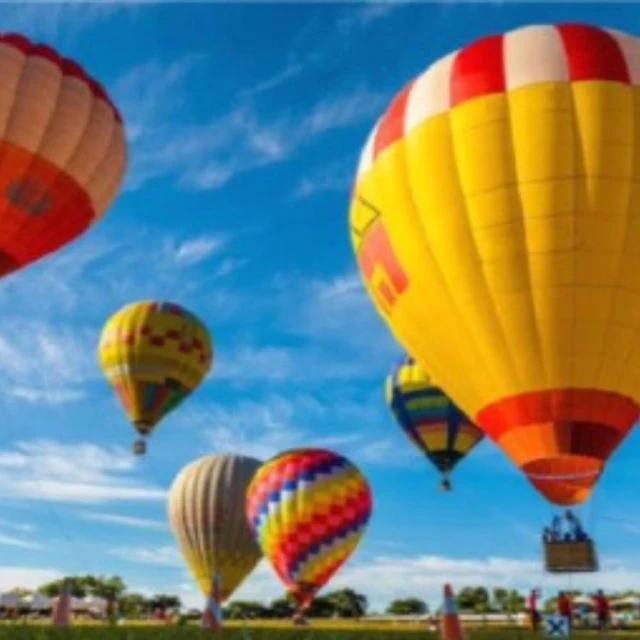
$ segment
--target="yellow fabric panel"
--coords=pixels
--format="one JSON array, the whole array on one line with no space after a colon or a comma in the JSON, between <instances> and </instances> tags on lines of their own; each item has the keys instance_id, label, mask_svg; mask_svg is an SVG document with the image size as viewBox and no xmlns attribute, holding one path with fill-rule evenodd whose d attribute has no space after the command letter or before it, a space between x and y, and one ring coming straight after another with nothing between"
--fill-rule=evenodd
<instances>
[{"instance_id":1,"label":"yellow fabric panel","mask_svg":"<svg viewBox=\"0 0 640 640\"><path fill-rule=\"evenodd\" d=\"M469 433L462 428L458 432L454 444L453 449L458 452L462 454L466 454L470 449L473 446L478 442L478 435Z\"/></svg>"},{"instance_id":2,"label":"yellow fabric panel","mask_svg":"<svg viewBox=\"0 0 640 640\"><path fill-rule=\"evenodd\" d=\"M446 424L441 426L434 426L434 425L419 427L417 429L421 439L425 445L428 451L434 452L448 450L447 442L448 434Z\"/></svg>"},{"instance_id":3,"label":"yellow fabric panel","mask_svg":"<svg viewBox=\"0 0 640 640\"><path fill-rule=\"evenodd\" d=\"M638 284L640 232L640 89L614 82L584 81L538 83L500 94L476 98L423 122L380 154L369 169L358 178L351 213L354 249L366 240L366 226L374 218L382 220L409 284L385 318L402 344L428 370L466 414L473 416L493 401L528 391L561 387L600 388L640 399L640 344L629 352L640 326L640 288ZM364 199L378 212L374 214L359 200Z\"/></svg>"}]
</instances>

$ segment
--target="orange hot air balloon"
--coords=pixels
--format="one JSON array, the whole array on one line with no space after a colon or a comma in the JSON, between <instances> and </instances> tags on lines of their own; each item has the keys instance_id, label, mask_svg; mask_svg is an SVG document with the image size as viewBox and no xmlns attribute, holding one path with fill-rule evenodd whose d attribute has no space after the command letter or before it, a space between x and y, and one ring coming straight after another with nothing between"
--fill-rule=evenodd
<instances>
[{"instance_id":1,"label":"orange hot air balloon","mask_svg":"<svg viewBox=\"0 0 640 640\"><path fill-rule=\"evenodd\" d=\"M4 276L53 252L77 237L101 217L116 196L123 178L127 158L126 143L121 117L102 86L73 61L62 57L50 47L33 43L20 34L0 34L0 178L0 276Z\"/></svg>"},{"instance_id":2,"label":"orange hot air balloon","mask_svg":"<svg viewBox=\"0 0 640 640\"><path fill-rule=\"evenodd\" d=\"M455 401L508 455L543 495L558 505L579 504L589 496L609 457L634 425L640 411L640 46L636 37L579 23L528 27L478 40L435 63L397 95L376 125L362 153L350 209L351 236L362 276L374 304L404 348L434 376Z\"/></svg>"}]
</instances>

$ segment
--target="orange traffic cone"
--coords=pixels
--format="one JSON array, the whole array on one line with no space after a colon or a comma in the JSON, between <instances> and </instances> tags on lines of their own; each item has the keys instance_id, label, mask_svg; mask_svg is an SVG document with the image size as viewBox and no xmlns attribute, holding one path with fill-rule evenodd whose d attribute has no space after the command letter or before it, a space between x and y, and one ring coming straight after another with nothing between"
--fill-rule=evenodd
<instances>
[{"instance_id":1,"label":"orange traffic cone","mask_svg":"<svg viewBox=\"0 0 640 640\"><path fill-rule=\"evenodd\" d=\"M442 620L440 628L441 632L441 640L464 640L464 636L462 626L458 617L453 591L451 585L447 584L444 587L444 603Z\"/></svg>"},{"instance_id":2,"label":"orange traffic cone","mask_svg":"<svg viewBox=\"0 0 640 640\"><path fill-rule=\"evenodd\" d=\"M55 627L68 627L71 623L71 596L69 583L65 580L62 585L60 593L53 609L52 622Z\"/></svg>"}]
</instances>

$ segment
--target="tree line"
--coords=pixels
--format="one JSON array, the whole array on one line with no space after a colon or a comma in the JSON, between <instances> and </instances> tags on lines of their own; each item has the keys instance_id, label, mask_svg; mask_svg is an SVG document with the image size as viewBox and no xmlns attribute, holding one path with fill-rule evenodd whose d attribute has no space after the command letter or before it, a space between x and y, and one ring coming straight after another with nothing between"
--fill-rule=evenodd
<instances>
[{"instance_id":1,"label":"tree line","mask_svg":"<svg viewBox=\"0 0 640 640\"><path fill-rule=\"evenodd\" d=\"M67 577L71 595L80 598L91 596L116 599L120 612L129 618L141 617L159 607L166 610L178 610L183 606L179 596L161 593L150 596L128 591L125 582L118 576L96 576L87 574ZM514 589L496 588L490 590L481 586L468 586L459 590L456 595L457 607L461 612L516 614L525 610L525 596ZM361 618L369 613L369 603L366 596L352 589L346 588L317 596L306 613L311 618ZM268 604L255 601L233 601L222 610L226 619L247 619L290 618L294 612L294 605L286 598L279 598ZM391 602L384 612L390 615L423 615L429 613L429 607L423 599L409 596ZM57 580L43 585L35 590L51 598L59 595L63 581ZM549 612L555 609L557 598L552 596L543 603L543 608ZM16 588L9 592L22 596L29 595L32 590ZM631 591L609 595L613 598L625 597L639 593ZM575 597L582 595L582 591L571 591L570 596ZM199 611L193 610L192 615L199 615Z\"/></svg>"}]
</instances>

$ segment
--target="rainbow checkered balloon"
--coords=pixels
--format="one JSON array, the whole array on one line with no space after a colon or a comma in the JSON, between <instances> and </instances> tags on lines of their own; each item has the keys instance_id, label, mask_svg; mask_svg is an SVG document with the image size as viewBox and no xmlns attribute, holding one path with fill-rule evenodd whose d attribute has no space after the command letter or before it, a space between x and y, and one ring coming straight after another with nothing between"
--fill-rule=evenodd
<instances>
[{"instance_id":1,"label":"rainbow checkered balloon","mask_svg":"<svg viewBox=\"0 0 640 640\"><path fill-rule=\"evenodd\" d=\"M300 449L281 453L260 467L247 490L247 516L252 530L265 555L291 595L301 608L308 606L318 590L324 586L354 551L364 532L372 511L372 496L367 481L357 467L340 455L324 449Z\"/></svg>"}]
</instances>

